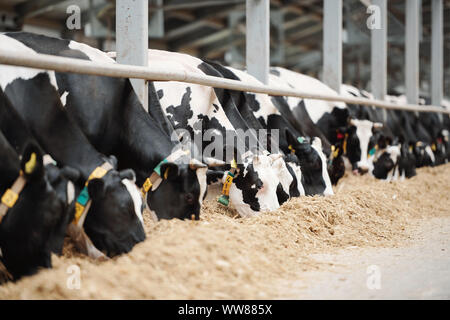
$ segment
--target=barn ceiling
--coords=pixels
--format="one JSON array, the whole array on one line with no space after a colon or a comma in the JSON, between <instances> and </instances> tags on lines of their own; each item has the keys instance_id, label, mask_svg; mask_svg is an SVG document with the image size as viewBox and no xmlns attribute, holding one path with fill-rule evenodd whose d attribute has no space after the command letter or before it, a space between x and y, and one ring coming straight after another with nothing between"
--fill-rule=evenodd
<instances>
[{"instance_id":1,"label":"barn ceiling","mask_svg":"<svg viewBox=\"0 0 450 320\"><path fill-rule=\"evenodd\" d=\"M149 47L184 52L203 58L217 60L238 66L244 64L245 50L245 0L150 0L149 10L150 18L149 30L150 36ZM114 49L115 11L115 1L109 0L0 0L0 30L19 30L25 26L25 30L51 30L58 33L63 37L76 39L107 50ZM271 0L271 48L272 64L286 67L316 76L320 75L322 64L322 40L323 0ZM370 77L370 32L366 26L368 15L366 11L370 0L344 0L344 81L366 88ZM389 74L392 87L403 83L405 18L405 0L388 0L389 44ZM431 28L431 0L422 0L423 23L421 43L421 78L426 82L429 77L429 71ZM444 6L446 87L450 87L450 0L444 0ZM82 18L83 29L79 31L68 30L64 24L68 16L66 9L71 4L77 4L83 13Z\"/></svg>"}]
</instances>

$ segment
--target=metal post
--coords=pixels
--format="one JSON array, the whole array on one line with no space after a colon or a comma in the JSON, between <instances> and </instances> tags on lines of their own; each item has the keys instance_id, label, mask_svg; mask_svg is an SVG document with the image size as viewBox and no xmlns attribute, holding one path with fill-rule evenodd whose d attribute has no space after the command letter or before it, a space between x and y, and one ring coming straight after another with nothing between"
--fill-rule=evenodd
<instances>
[{"instance_id":1,"label":"metal post","mask_svg":"<svg viewBox=\"0 0 450 320\"><path fill-rule=\"evenodd\" d=\"M375 99L384 100L387 93L387 0L372 0L372 7L368 7L374 11L372 13L375 19L379 19L379 23L375 22L371 31L371 74L372 92L375 98Z\"/></svg>"},{"instance_id":2,"label":"metal post","mask_svg":"<svg viewBox=\"0 0 450 320\"><path fill-rule=\"evenodd\" d=\"M323 79L326 84L339 93L342 81L342 20L343 16L342 12L343 4L342 0L324 0L324 10L323 37L324 41L323 46Z\"/></svg>"},{"instance_id":3,"label":"metal post","mask_svg":"<svg viewBox=\"0 0 450 320\"><path fill-rule=\"evenodd\" d=\"M409 103L417 105L419 97L419 21L421 2L420 0L408 0L406 3L406 37L405 44L406 48L405 52L406 56L405 58L406 62L405 69L406 95Z\"/></svg>"},{"instance_id":4,"label":"metal post","mask_svg":"<svg viewBox=\"0 0 450 320\"><path fill-rule=\"evenodd\" d=\"M148 0L117 0L116 7L116 37L117 63L143 66L148 66L148 30L149 26L148 19ZM132 85L145 109L148 110L148 90L145 80L131 79Z\"/></svg>"},{"instance_id":5,"label":"metal post","mask_svg":"<svg viewBox=\"0 0 450 320\"><path fill-rule=\"evenodd\" d=\"M372 25L370 25L371 29L371 80L372 92L375 99L381 100L385 100L387 92L387 27L388 29L387 20L387 0L372 0L372 5L367 8L372 13L374 20ZM386 110L383 110L383 117L385 122L387 119L387 114Z\"/></svg>"},{"instance_id":6,"label":"metal post","mask_svg":"<svg viewBox=\"0 0 450 320\"><path fill-rule=\"evenodd\" d=\"M246 0L246 59L247 69L249 73L265 84L267 84L270 65L270 0Z\"/></svg>"},{"instance_id":7,"label":"metal post","mask_svg":"<svg viewBox=\"0 0 450 320\"><path fill-rule=\"evenodd\" d=\"M443 63L444 59L443 52L444 51L443 44L443 0L432 0L432 36L431 55L432 59L431 82L431 92L432 100L431 104L439 107L442 103L443 95L443 73L444 67Z\"/></svg>"}]
</instances>

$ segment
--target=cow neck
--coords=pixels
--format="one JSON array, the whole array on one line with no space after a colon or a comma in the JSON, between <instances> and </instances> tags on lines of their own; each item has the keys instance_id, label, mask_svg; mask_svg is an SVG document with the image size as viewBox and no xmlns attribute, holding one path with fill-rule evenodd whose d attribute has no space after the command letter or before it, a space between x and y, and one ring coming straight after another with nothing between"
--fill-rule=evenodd
<instances>
[{"instance_id":1,"label":"cow neck","mask_svg":"<svg viewBox=\"0 0 450 320\"><path fill-rule=\"evenodd\" d=\"M28 94L29 101L40 101L38 111L33 104L12 103L13 108L17 111L24 120L31 132L46 152L55 160L63 165L70 166L80 171L84 179L88 179L89 175L96 167L104 162L102 156L90 143L82 131L70 117L62 106L58 94L50 84L46 74L41 74L28 81L30 86L40 88L39 95L33 90L28 93L25 86L16 86L14 92Z\"/></svg>"},{"instance_id":2,"label":"cow neck","mask_svg":"<svg viewBox=\"0 0 450 320\"><path fill-rule=\"evenodd\" d=\"M109 171L113 169L112 165L106 162L100 166L96 167L91 173L88 178L83 189L77 198L75 204L75 216L73 222L76 225L81 228L83 225L87 214L90 208L91 202L90 197L88 193L88 185L91 180L96 179L100 179L104 177L107 173Z\"/></svg>"},{"instance_id":3,"label":"cow neck","mask_svg":"<svg viewBox=\"0 0 450 320\"><path fill-rule=\"evenodd\" d=\"M133 158L134 165L138 167L136 171L138 176L138 181L143 181L151 175L155 167L162 161L171 154L176 145L164 131L154 122L141 106L139 106L127 114L127 120L123 123L128 126L123 129L127 133L122 139L123 150L127 150L126 158Z\"/></svg>"},{"instance_id":4,"label":"cow neck","mask_svg":"<svg viewBox=\"0 0 450 320\"><path fill-rule=\"evenodd\" d=\"M23 120L17 112L12 106L9 100L4 93L0 91L0 127L2 128L2 132L5 137L16 150L22 150L26 144L32 141L37 143Z\"/></svg>"},{"instance_id":5,"label":"cow neck","mask_svg":"<svg viewBox=\"0 0 450 320\"><path fill-rule=\"evenodd\" d=\"M165 163L175 163L177 160L185 155L190 155L190 150L184 150L180 148L172 153L167 157L162 160L153 170L153 171L148 177L143 184L141 188L141 193L144 198L150 190L155 191L159 186L163 178L167 180L168 171L161 173L161 166Z\"/></svg>"}]
</instances>

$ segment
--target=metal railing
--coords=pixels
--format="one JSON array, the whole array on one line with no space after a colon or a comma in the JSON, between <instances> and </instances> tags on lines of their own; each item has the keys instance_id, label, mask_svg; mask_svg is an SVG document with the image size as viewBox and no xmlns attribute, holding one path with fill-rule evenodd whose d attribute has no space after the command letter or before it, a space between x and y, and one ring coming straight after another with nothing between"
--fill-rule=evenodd
<instances>
[{"instance_id":1,"label":"metal railing","mask_svg":"<svg viewBox=\"0 0 450 320\"><path fill-rule=\"evenodd\" d=\"M412 105L408 104L404 105L400 105L384 101L353 97L344 97L339 95L319 94L314 94L297 90L282 87L263 85L254 85L235 80L220 78L206 75L194 74L172 68L169 65L144 67L111 63L95 63L90 61L49 55L39 54L26 55L8 51L0 50L0 64L63 72L123 78L141 79L155 81L173 81L190 83L218 88L266 94L274 96L288 96L306 99L323 100L328 101L379 107L378 108L412 111L441 113L450 115L450 110L436 106Z\"/></svg>"}]
</instances>

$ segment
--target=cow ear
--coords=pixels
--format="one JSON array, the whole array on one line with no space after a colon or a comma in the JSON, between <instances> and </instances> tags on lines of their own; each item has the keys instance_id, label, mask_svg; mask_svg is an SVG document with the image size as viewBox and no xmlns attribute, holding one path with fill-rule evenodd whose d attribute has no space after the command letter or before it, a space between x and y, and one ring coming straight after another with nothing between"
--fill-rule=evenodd
<instances>
[{"instance_id":1,"label":"cow ear","mask_svg":"<svg viewBox=\"0 0 450 320\"><path fill-rule=\"evenodd\" d=\"M90 181L89 180L88 188L88 192L91 198L99 198L103 195L105 187L104 181L101 179L94 179Z\"/></svg>"},{"instance_id":2,"label":"cow ear","mask_svg":"<svg viewBox=\"0 0 450 320\"><path fill-rule=\"evenodd\" d=\"M24 174L28 179L32 179L34 180L38 179L42 179L44 175L44 170L43 157L41 149L34 143L29 143L25 148L21 160L21 169Z\"/></svg>"},{"instance_id":3,"label":"cow ear","mask_svg":"<svg viewBox=\"0 0 450 320\"><path fill-rule=\"evenodd\" d=\"M80 173L77 169L67 166L66 166L61 169L61 175L70 180L73 182L75 182L79 179L80 175Z\"/></svg>"},{"instance_id":4,"label":"cow ear","mask_svg":"<svg viewBox=\"0 0 450 320\"><path fill-rule=\"evenodd\" d=\"M130 180L134 182L136 182L136 177L135 172L131 169L127 169L119 172L119 175L120 179L126 179Z\"/></svg>"},{"instance_id":5,"label":"cow ear","mask_svg":"<svg viewBox=\"0 0 450 320\"><path fill-rule=\"evenodd\" d=\"M118 165L118 161L116 157L114 155L110 155L112 156L109 156L108 160L109 160L108 162L112 165L114 169L117 169Z\"/></svg>"},{"instance_id":6,"label":"cow ear","mask_svg":"<svg viewBox=\"0 0 450 320\"><path fill-rule=\"evenodd\" d=\"M161 176L163 179L170 180L175 179L178 175L179 168L177 164L173 163L164 163L160 168Z\"/></svg>"}]
</instances>

